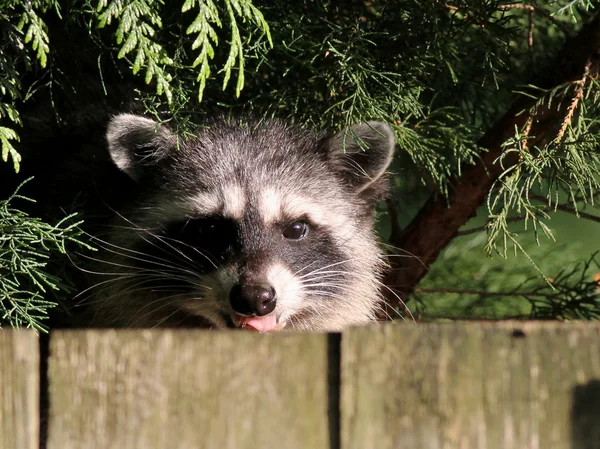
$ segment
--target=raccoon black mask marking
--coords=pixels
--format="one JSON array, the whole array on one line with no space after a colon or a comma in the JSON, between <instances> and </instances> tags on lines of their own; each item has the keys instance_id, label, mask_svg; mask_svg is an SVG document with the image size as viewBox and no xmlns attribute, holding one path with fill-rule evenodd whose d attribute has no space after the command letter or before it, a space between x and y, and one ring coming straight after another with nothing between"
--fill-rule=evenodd
<instances>
[{"instance_id":1,"label":"raccoon black mask marking","mask_svg":"<svg viewBox=\"0 0 600 449\"><path fill-rule=\"evenodd\" d=\"M190 139L178 138L167 128L141 116L122 114L111 119L107 133L108 148L114 164L136 182L136 198L120 210L109 229L96 243L103 251L92 271L113 273L108 277L97 277L87 295L97 324L109 326L144 327L196 324L214 328L237 327L269 331L281 329L337 331L345 326L373 321L380 303L379 282L383 261L373 230L374 205L388 190L384 175L393 155L394 139L391 127L379 122L362 123L334 136L319 135L275 122L245 125L217 123Z\"/></svg>"}]
</instances>

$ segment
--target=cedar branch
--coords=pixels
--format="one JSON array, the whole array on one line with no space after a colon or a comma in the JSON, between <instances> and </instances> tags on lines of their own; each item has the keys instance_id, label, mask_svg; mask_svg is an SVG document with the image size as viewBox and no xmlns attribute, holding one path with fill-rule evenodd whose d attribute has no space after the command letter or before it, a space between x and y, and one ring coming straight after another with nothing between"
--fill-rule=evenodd
<instances>
[{"instance_id":1,"label":"cedar branch","mask_svg":"<svg viewBox=\"0 0 600 449\"><path fill-rule=\"evenodd\" d=\"M484 201L491 187L505 169L518 163L518 158L514 153L502 158L502 167L497 161L503 153L503 143L513 136L515 128L523 130L532 114L534 114L529 135L534 136L528 145L542 145L546 142L550 142L557 137L556 130L561 128L580 90L576 88L571 91L571 101L563 101L551 108L535 107L535 99L525 96L519 97L508 111L478 142L479 146L487 150L475 164L463 167L461 178L452 179L448 200L435 194L426 202L417 215L396 239L389 241L392 245L402 249L404 253L415 254L412 258L393 257L390 261L391 268L384 283L399 293L401 297L406 298L426 274L429 266L436 260L440 252L457 234L460 227L476 214L476 210ZM600 50L600 20L597 16L575 36L567 40L552 67L542 72L532 84L544 89L550 89L568 83L574 83L578 88L587 70L592 74L597 73ZM398 307L398 301L388 296L389 306Z\"/></svg>"}]
</instances>

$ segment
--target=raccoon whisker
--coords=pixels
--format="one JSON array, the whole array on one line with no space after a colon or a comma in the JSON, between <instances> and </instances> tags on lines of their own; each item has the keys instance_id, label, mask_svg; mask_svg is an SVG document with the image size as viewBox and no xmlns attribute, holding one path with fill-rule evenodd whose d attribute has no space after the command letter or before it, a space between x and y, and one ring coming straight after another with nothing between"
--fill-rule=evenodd
<instances>
[{"instance_id":1,"label":"raccoon whisker","mask_svg":"<svg viewBox=\"0 0 600 449\"><path fill-rule=\"evenodd\" d=\"M86 235L90 237L92 241L98 242L102 245L101 248L107 251L113 252L119 255L126 256L126 254L121 252L115 251L108 248L109 246L130 253L136 254L144 257L155 258L161 260L163 260L157 256L156 256L129 248L120 246L102 239L97 235L93 235L86 233Z\"/></svg>"},{"instance_id":2,"label":"raccoon whisker","mask_svg":"<svg viewBox=\"0 0 600 449\"><path fill-rule=\"evenodd\" d=\"M410 310L405 303L395 291L385 284L379 280L375 279L368 278L361 274L353 272L339 271L329 271L328 274L338 273L341 275L350 276L350 277L354 276L355 277L369 279L373 281L378 285L386 289L395 296L399 303L403 305L403 306L409 314L410 318L413 322L417 322L416 321ZM404 319L406 319L402 315L398 314Z\"/></svg>"},{"instance_id":3,"label":"raccoon whisker","mask_svg":"<svg viewBox=\"0 0 600 449\"><path fill-rule=\"evenodd\" d=\"M211 288L197 282L193 279L183 276L179 276L169 273L154 271L148 271L146 272L134 272L122 273L121 276L96 283L83 291L77 294L74 299L91 290L109 283L116 284L118 289L119 283L127 283L129 280L135 282L140 280L140 278L146 278L141 281L136 283L130 287L146 284L150 282L154 282L163 280L168 281L178 280L184 283L181 288L185 288L189 289L189 285L206 290L211 290ZM159 288L174 288L173 286L166 285L162 287L160 286L150 289L144 288L144 290L155 290ZM88 295L77 303L83 303L90 295ZM127 290L119 289L120 294Z\"/></svg>"},{"instance_id":4,"label":"raccoon whisker","mask_svg":"<svg viewBox=\"0 0 600 449\"><path fill-rule=\"evenodd\" d=\"M414 258L419 261L419 263L426 267L426 266L422 259L414 254L406 250L387 243L381 243L382 246L399 252L404 253L405 254L384 254L383 257L409 257Z\"/></svg>"},{"instance_id":5,"label":"raccoon whisker","mask_svg":"<svg viewBox=\"0 0 600 449\"><path fill-rule=\"evenodd\" d=\"M109 283L113 283L125 280L125 279L129 280L136 277L136 273L127 273L125 274L121 273L121 275L113 278L100 281L81 291L74 295L72 299L76 299L87 292L91 290L105 285Z\"/></svg>"},{"instance_id":6,"label":"raccoon whisker","mask_svg":"<svg viewBox=\"0 0 600 449\"><path fill-rule=\"evenodd\" d=\"M157 239L162 240L169 240L186 247L191 249L203 257L210 262L213 266L214 267L218 269L218 267L216 263L212 260L210 254L202 251L200 249L181 240L176 239L169 237L156 236Z\"/></svg>"},{"instance_id":7,"label":"raccoon whisker","mask_svg":"<svg viewBox=\"0 0 600 449\"><path fill-rule=\"evenodd\" d=\"M388 290L398 301L405 309L408 313L411 319L416 324L416 320L413 315L409 308L408 308L406 304L394 290L390 287L386 285L382 282L378 280L377 279L377 284L382 287Z\"/></svg>"},{"instance_id":8,"label":"raccoon whisker","mask_svg":"<svg viewBox=\"0 0 600 449\"><path fill-rule=\"evenodd\" d=\"M313 265L319 261L317 260L314 261L304 267L300 269L295 272L294 271L294 275L298 275L299 274L308 268L312 265Z\"/></svg>"},{"instance_id":9,"label":"raccoon whisker","mask_svg":"<svg viewBox=\"0 0 600 449\"><path fill-rule=\"evenodd\" d=\"M304 278L299 281L301 283L305 282L309 282L316 279L338 279L342 280L347 278L347 275L350 275L351 273L338 272L327 273L329 272L325 272L321 273L317 273L312 276Z\"/></svg>"},{"instance_id":10,"label":"raccoon whisker","mask_svg":"<svg viewBox=\"0 0 600 449\"><path fill-rule=\"evenodd\" d=\"M178 248L170 244L167 240L169 240L181 245L185 246L193 250L208 261L214 268L218 269L217 265L208 255L201 251L199 249L180 240L167 237L160 236L147 231L148 234L177 253L180 257L180 259L185 260L189 265L194 266L196 265L195 261ZM160 247L156 245L153 246L161 249L167 253L166 249ZM147 239L143 239L149 243L150 243ZM171 255L173 253L167 252Z\"/></svg>"},{"instance_id":11,"label":"raccoon whisker","mask_svg":"<svg viewBox=\"0 0 600 449\"><path fill-rule=\"evenodd\" d=\"M102 249L108 252L118 255L122 257L129 258L140 261L158 264L160 263L148 259L154 259L163 263L168 261L163 258L157 256L142 252L128 249L99 239L95 239L106 245L111 246L118 249L133 253L137 255L141 256L141 258L137 258L130 255L115 250L104 246L99 245ZM177 267L186 268L182 265L172 265L172 267ZM191 268L197 268L190 264L189 264Z\"/></svg>"},{"instance_id":12,"label":"raccoon whisker","mask_svg":"<svg viewBox=\"0 0 600 449\"><path fill-rule=\"evenodd\" d=\"M184 273L195 276L200 276L202 273L197 273L179 266L171 265L167 263L162 263L154 261L149 261L144 259L129 257L130 259L139 261L153 265L156 265L156 267L146 268L141 268L123 264L118 263L110 260L94 258L94 257L84 254L78 254L82 257L89 260L92 260L100 264L108 265L113 266L117 266L123 268L133 268L139 271L151 272L156 271L160 269L166 270L175 274L180 273ZM101 273L92 273L95 274L103 274Z\"/></svg>"},{"instance_id":13,"label":"raccoon whisker","mask_svg":"<svg viewBox=\"0 0 600 449\"><path fill-rule=\"evenodd\" d=\"M312 289L305 289L305 293L312 295L326 296L331 297L338 299L342 301L347 305L352 305L346 302L347 297L339 293L331 291L326 290ZM332 304L325 305L321 304L318 306L321 308L329 308L333 310L336 310L336 305Z\"/></svg>"},{"instance_id":14,"label":"raccoon whisker","mask_svg":"<svg viewBox=\"0 0 600 449\"><path fill-rule=\"evenodd\" d=\"M384 258L394 257L405 258L412 258L419 259L418 257L408 254L399 254L387 253L382 256Z\"/></svg>"},{"instance_id":15,"label":"raccoon whisker","mask_svg":"<svg viewBox=\"0 0 600 449\"><path fill-rule=\"evenodd\" d=\"M160 242L176 253L178 259L182 261L194 269L196 266L193 259L192 259L180 250L167 242L163 240L163 238L149 231L143 230L152 237ZM156 248L166 253L171 255L175 255L174 253L154 243L149 240L138 234L139 237L147 243ZM206 258L215 268L217 268L214 262L206 255L200 252L198 253Z\"/></svg>"},{"instance_id":16,"label":"raccoon whisker","mask_svg":"<svg viewBox=\"0 0 600 449\"><path fill-rule=\"evenodd\" d=\"M214 304L211 308L203 307L207 310L200 310L196 309L191 313L195 316L198 316L203 318L208 321L213 325L219 327L225 327L225 323L220 323L219 316L213 313L215 309ZM171 301L171 305L175 305L175 309L173 312L156 323L152 328L156 328L166 322L174 315L178 312L184 312L187 316L189 312L185 307L179 306ZM172 298L180 298L199 299L197 294L193 294L172 295ZM204 301L201 303L205 306L209 305ZM186 320L183 318L178 324Z\"/></svg>"},{"instance_id":17,"label":"raccoon whisker","mask_svg":"<svg viewBox=\"0 0 600 449\"><path fill-rule=\"evenodd\" d=\"M347 297L332 292L321 290L306 290L305 293L316 296L323 297L329 297L337 299L341 301L346 305L352 305L346 301ZM321 314L324 309L335 310L337 309L334 304L328 305L320 304L319 306Z\"/></svg>"},{"instance_id":18,"label":"raccoon whisker","mask_svg":"<svg viewBox=\"0 0 600 449\"><path fill-rule=\"evenodd\" d=\"M307 307L308 309L313 311L315 315L316 315L320 317L326 316L325 315L322 307L317 307L317 306L313 304L309 304L309 307Z\"/></svg>"},{"instance_id":19,"label":"raccoon whisker","mask_svg":"<svg viewBox=\"0 0 600 449\"><path fill-rule=\"evenodd\" d=\"M389 314L386 310L386 308L382 305L377 305L376 307L376 311L381 313L387 317L390 321L395 321L394 317ZM408 323L410 321L400 313L396 310L392 309L397 317L401 318L404 322Z\"/></svg>"},{"instance_id":20,"label":"raccoon whisker","mask_svg":"<svg viewBox=\"0 0 600 449\"><path fill-rule=\"evenodd\" d=\"M174 292L181 289L183 293L189 293L189 286L183 284L179 286L166 286L150 288L144 287L139 287L153 281L160 280L159 278L153 277L130 285L125 282L123 284L124 289L119 287L118 283L114 294L101 297L94 301L86 301L90 296L90 294L77 303L81 304L84 302L87 304L101 303L114 297L125 293L129 294L137 292L144 292L153 291L157 292L161 291L168 292ZM204 286L199 286L204 288L210 291L210 287ZM135 279L127 279L130 280L137 280Z\"/></svg>"},{"instance_id":21,"label":"raccoon whisker","mask_svg":"<svg viewBox=\"0 0 600 449\"><path fill-rule=\"evenodd\" d=\"M178 267L173 267L168 265L164 265L161 269L166 271L159 271L158 269L150 268L140 268L132 265L128 265L112 261L95 258L85 254L81 254L81 256L89 260L92 260L101 264L117 267L131 269L135 270L138 272L158 272L167 274L178 277L176 275L183 273L194 276L199 276L202 274L197 273ZM100 273L92 273L95 274L102 274Z\"/></svg>"},{"instance_id":22,"label":"raccoon whisker","mask_svg":"<svg viewBox=\"0 0 600 449\"><path fill-rule=\"evenodd\" d=\"M301 278L303 281L312 279L323 278L339 277L341 279L345 278L349 276L360 276L360 274L350 271L340 270L330 270L328 271L316 272L312 272ZM365 279L372 279L368 276L364 276Z\"/></svg>"},{"instance_id":23,"label":"raccoon whisker","mask_svg":"<svg viewBox=\"0 0 600 449\"><path fill-rule=\"evenodd\" d=\"M120 276L124 273L120 272L105 272L95 271L88 269L86 269L76 264L74 260L73 260L68 252L67 251L66 255L72 265L82 272L88 274L107 276ZM80 256L85 256L81 253L75 253Z\"/></svg>"},{"instance_id":24,"label":"raccoon whisker","mask_svg":"<svg viewBox=\"0 0 600 449\"><path fill-rule=\"evenodd\" d=\"M191 310L184 306L179 306L179 310L184 312L187 315L195 316L200 317L208 321L211 325L210 329L215 328L226 328L227 326L225 321L220 313L215 313L215 310L219 310L218 304L208 302L204 301L204 297L202 302L203 307L195 307ZM178 324L180 324L187 319L183 318Z\"/></svg>"},{"instance_id":25,"label":"raccoon whisker","mask_svg":"<svg viewBox=\"0 0 600 449\"><path fill-rule=\"evenodd\" d=\"M96 304L100 304L107 303L114 298L124 294L132 294L140 292L146 292L147 290L145 287L135 288L132 287L117 291L111 295L106 295L98 298L94 300L85 301L85 305ZM186 293L184 292L177 292L177 290L165 290L164 293L174 293L172 292L181 293ZM160 301L161 297L155 300Z\"/></svg>"},{"instance_id":26,"label":"raccoon whisker","mask_svg":"<svg viewBox=\"0 0 600 449\"><path fill-rule=\"evenodd\" d=\"M149 230L142 228L118 212L114 211L116 215L134 227L132 230L145 232L147 234L164 243L181 256L183 256L189 262L193 264L193 260L186 255L180 250L174 247L167 242L161 239L161 237L155 234ZM138 233L141 238L149 244L163 251L167 251L165 249L160 247L145 239ZM210 258L204 254L200 253L203 256L216 268L218 268Z\"/></svg>"},{"instance_id":27,"label":"raccoon whisker","mask_svg":"<svg viewBox=\"0 0 600 449\"><path fill-rule=\"evenodd\" d=\"M175 307L175 310L170 314L159 321L154 327L163 323L176 313L184 309L176 304L177 303L171 299L176 298L198 298L197 292L185 292L183 293L177 293L172 295L159 297L154 300L147 303L136 311L136 315L131 318L137 317L136 320L131 322L130 326L135 326L142 320L153 313L166 307ZM165 303L140 316L139 313L140 312L155 304L161 302L165 302Z\"/></svg>"},{"instance_id":28,"label":"raccoon whisker","mask_svg":"<svg viewBox=\"0 0 600 449\"><path fill-rule=\"evenodd\" d=\"M303 278L309 276L314 273L317 273L332 267L350 262L359 259L350 258L352 259L347 259L339 262L333 263L329 265L316 269L299 277L299 278ZM294 273L299 275L299 272Z\"/></svg>"},{"instance_id":29,"label":"raccoon whisker","mask_svg":"<svg viewBox=\"0 0 600 449\"><path fill-rule=\"evenodd\" d=\"M381 287L387 290L392 294L393 294L400 304L405 308L409 315L411 320L416 323L416 321L412 313L406 304L394 290L379 280L373 279L374 282ZM360 274L352 272L339 272L346 274L344 275L359 277L359 278L364 276ZM399 314L401 316L404 318L403 316Z\"/></svg>"},{"instance_id":30,"label":"raccoon whisker","mask_svg":"<svg viewBox=\"0 0 600 449\"><path fill-rule=\"evenodd\" d=\"M309 292L310 292L312 288L317 287L328 288L338 290L346 290L343 285L339 285L324 283L320 283L316 284L311 284L306 286L300 291Z\"/></svg>"},{"instance_id":31,"label":"raccoon whisker","mask_svg":"<svg viewBox=\"0 0 600 449\"><path fill-rule=\"evenodd\" d=\"M300 283L300 284L303 288L308 287L315 285L323 285L335 287L343 287L347 286L347 283L340 282L328 280L329 279L315 279L304 283Z\"/></svg>"},{"instance_id":32,"label":"raccoon whisker","mask_svg":"<svg viewBox=\"0 0 600 449\"><path fill-rule=\"evenodd\" d=\"M301 276L299 277L302 278L311 275L311 274L320 272L324 270L326 270L332 267L351 262L359 262L365 259L360 258L357 258L353 257L354 258L348 258L344 260L321 267L312 271ZM295 273L295 274L299 274L301 270Z\"/></svg>"},{"instance_id":33,"label":"raccoon whisker","mask_svg":"<svg viewBox=\"0 0 600 449\"><path fill-rule=\"evenodd\" d=\"M336 278L326 278L324 279L314 279L308 280L304 282L298 284L303 288L308 287L315 284L333 286L342 287L347 285L344 279Z\"/></svg>"},{"instance_id":34,"label":"raccoon whisker","mask_svg":"<svg viewBox=\"0 0 600 449\"><path fill-rule=\"evenodd\" d=\"M375 279L369 276L363 275L365 274L354 272L355 271L333 270L329 270L331 271L323 272L329 276L333 275L344 276L356 277L362 279L371 280L375 282ZM319 276L323 273L316 273L317 276Z\"/></svg>"},{"instance_id":35,"label":"raccoon whisker","mask_svg":"<svg viewBox=\"0 0 600 449\"><path fill-rule=\"evenodd\" d=\"M157 256L123 247L106 241L95 236L91 236L98 246L105 251L122 257L149 263L159 264L160 263L153 260L157 260L163 263L168 261ZM108 246L141 256L141 258L137 258L128 254L116 250L108 247ZM173 267L184 269L186 266L178 264L179 265ZM142 237L141 238L153 246L158 247ZM197 267L190 263L188 267L193 269ZM166 252L163 248L162 250ZM98 245L99 241L100 245Z\"/></svg>"},{"instance_id":36,"label":"raccoon whisker","mask_svg":"<svg viewBox=\"0 0 600 449\"><path fill-rule=\"evenodd\" d=\"M103 239L94 238L97 242L101 242L103 244L99 245L104 251L115 254L124 258L127 258L175 270L176 272L183 271L193 275L199 275L201 274L192 271L180 265L172 265L166 260L159 257L121 247L102 240ZM101 263L110 264L110 262L102 259L97 259L87 254L77 253L82 257ZM107 245L139 255L144 256L144 258L137 257L114 250L103 245ZM101 273L96 273L88 272L91 274L103 274ZM76 267L77 265L73 261L72 262ZM156 260L150 260L147 258L154 259Z\"/></svg>"},{"instance_id":37,"label":"raccoon whisker","mask_svg":"<svg viewBox=\"0 0 600 449\"><path fill-rule=\"evenodd\" d=\"M158 311L167 307L171 307L174 305L172 303L163 301L161 297L148 303L141 308L137 310L135 314L131 318L128 323L128 327L135 327L138 323L142 323L145 318ZM139 312L158 303L164 303L157 307L145 313L140 315ZM177 307L172 313L168 314L167 319L169 318L178 312Z\"/></svg>"},{"instance_id":38,"label":"raccoon whisker","mask_svg":"<svg viewBox=\"0 0 600 449\"><path fill-rule=\"evenodd\" d=\"M181 309L175 308L175 310L171 313L167 315L155 323L151 328L151 329L155 329L161 326L162 326L162 324L166 322L173 316L177 313L181 311L179 310ZM141 319L144 317L140 318Z\"/></svg>"}]
</instances>

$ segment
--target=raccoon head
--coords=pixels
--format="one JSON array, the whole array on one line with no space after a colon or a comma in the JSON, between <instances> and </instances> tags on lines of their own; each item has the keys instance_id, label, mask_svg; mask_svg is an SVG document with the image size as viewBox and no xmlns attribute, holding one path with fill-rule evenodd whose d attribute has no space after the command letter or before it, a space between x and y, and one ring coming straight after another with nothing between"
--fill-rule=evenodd
<instances>
[{"instance_id":1,"label":"raccoon head","mask_svg":"<svg viewBox=\"0 0 600 449\"><path fill-rule=\"evenodd\" d=\"M135 326L175 326L193 323L215 328L234 327L265 331L282 329L338 330L346 326L373 321L381 300L379 290L383 261L373 229L375 203L388 191L385 173L392 158L395 142L391 127L378 121L357 125L335 135L317 134L278 122L242 123L216 122L189 138L178 137L163 125L143 117L125 114L114 117L107 128L109 154L117 167L136 182L137 200L120 211L118 232L114 232L103 245L108 256L104 261L122 270L120 279L97 287L96 315L110 325Z\"/></svg>"}]
</instances>

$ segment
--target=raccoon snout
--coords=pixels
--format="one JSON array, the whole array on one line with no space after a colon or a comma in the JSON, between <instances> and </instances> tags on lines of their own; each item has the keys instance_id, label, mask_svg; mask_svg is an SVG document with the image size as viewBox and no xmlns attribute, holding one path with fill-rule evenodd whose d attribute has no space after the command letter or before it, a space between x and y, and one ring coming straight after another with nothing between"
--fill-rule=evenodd
<instances>
[{"instance_id":1,"label":"raccoon snout","mask_svg":"<svg viewBox=\"0 0 600 449\"><path fill-rule=\"evenodd\" d=\"M265 284L235 284L230 291L230 302L233 310L239 314L249 316L262 316L267 315L275 310L276 302L276 292L272 286Z\"/></svg>"}]
</instances>

